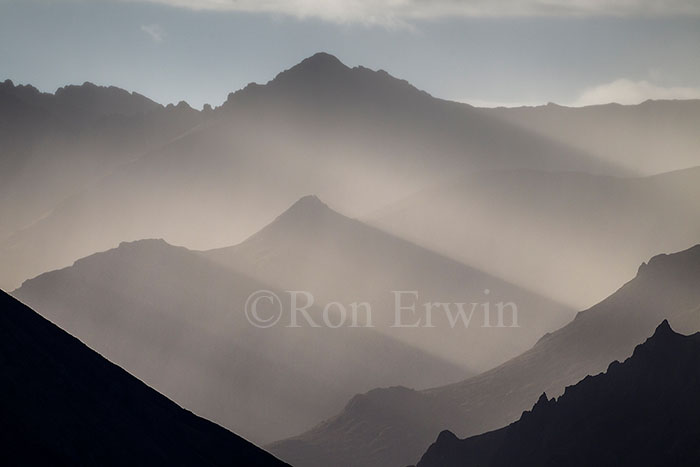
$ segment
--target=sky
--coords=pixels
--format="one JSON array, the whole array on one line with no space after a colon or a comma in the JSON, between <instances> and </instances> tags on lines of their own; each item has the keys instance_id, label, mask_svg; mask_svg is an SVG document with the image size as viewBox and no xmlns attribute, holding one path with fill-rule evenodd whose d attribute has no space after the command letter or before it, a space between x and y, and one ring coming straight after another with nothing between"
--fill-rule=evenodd
<instances>
[{"instance_id":1,"label":"sky","mask_svg":"<svg viewBox=\"0 0 700 467\"><path fill-rule=\"evenodd\" d=\"M0 80L8 79L52 92L59 86L87 81L137 91L163 104L185 100L196 108L206 103L220 105L228 94L251 82L266 83L279 72L320 51L331 53L348 65L386 70L435 96L482 106L536 105L553 102L564 105L588 105L609 102L632 104L651 98L700 98L700 0L211 0L0 0Z\"/></svg>"}]
</instances>

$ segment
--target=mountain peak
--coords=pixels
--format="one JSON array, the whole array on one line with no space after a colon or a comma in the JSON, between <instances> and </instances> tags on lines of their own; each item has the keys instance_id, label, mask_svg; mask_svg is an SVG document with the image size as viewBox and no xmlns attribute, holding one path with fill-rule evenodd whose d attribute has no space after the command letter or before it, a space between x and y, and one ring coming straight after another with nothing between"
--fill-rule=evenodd
<instances>
[{"instance_id":1,"label":"mountain peak","mask_svg":"<svg viewBox=\"0 0 700 467\"><path fill-rule=\"evenodd\" d=\"M161 238L148 238L131 241L122 241L117 247L101 252L96 253L79 259L74 262L73 266L84 264L89 264L95 261L99 261L106 256L136 257L142 259L155 256L159 257L170 252L186 250L185 248L171 245Z\"/></svg>"},{"instance_id":2,"label":"mountain peak","mask_svg":"<svg viewBox=\"0 0 700 467\"><path fill-rule=\"evenodd\" d=\"M317 234L321 230L330 226L346 218L329 207L315 195L306 195L299 199L274 219L273 221L251 237L257 239L265 238L269 239L269 235L287 237L292 232L307 234Z\"/></svg>"},{"instance_id":3,"label":"mountain peak","mask_svg":"<svg viewBox=\"0 0 700 467\"><path fill-rule=\"evenodd\" d=\"M310 194L302 197L296 202L291 207L298 206L308 206L327 207L327 205L321 201L317 195Z\"/></svg>"},{"instance_id":4,"label":"mountain peak","mask_svg":"<svg viewBox=\"0 0 700 467\"><path fill-rule=\"evenodd\" d=\"M653 257L647 262L642 263L639 268L637 274L638 277L656 277L663 276L683 278L695 281L700 274L700 243L683 251L670 254L660 254Z\"/></svg>"},{"instance_id":5,"label":"mountain peak","mask_svg":"<svg viewBox=\"0 0 700 467\"><path fill-rule=\"evenodd\" d=\"M170 247L173 245L168 244L164 239L160 238L146 238L132 241L124 241L119 244L118 248L139 248L146 247L144 248L153 247L161 247L165 246Z\"/></svg>"},{"instance_id":6,"label":"mountain peak","mask_svg":"<svg viewBox=\"0 0 700 467\"><path fill-rule=\"evenodd\" d=\"M677 334L671 327L667 319L664 319L659 325L650 339L657 339L666 338L670 336L676 336Z\"/></svg>"},{"instance_id":7,"label":"mountain peak","mask_svg":"<svg viewBox=\"0 0 700 467\"><path fill-rule=\"evenodd\" d=\"M317 52L309 57L308 57L301 61L301 64L326 66L330 65L335 66L346 66L334 55L332 55L327 52Z\"/></svg>"},{"instance_id":8,"label":"mountain peak","mask_svg":"<svg viewBox=\"0 0 700 467\"><path fill-rule=\"evenodd\" d=\"M645 365L649 365L648 359L650 355L656 355L657 357L670 358L677 348L683 341L687 340L685 335L675 332L671 327L667 319L664 319L657 327L652 336L646 339L643 343L636 346L632 356L643 359Z\"/></svg>"},{"instance_id":9,"label":"mountain peak","mask_svg":"<svg viewBox=\"0 0 700 467\"><path fill-rule=\"evenodd\" d=\"M438 436L436 443L456 442L460 439L452 432L448 430L443 430Z\"/></svg>"},{"instance_id":10,"label":"mountain peak","mask_svg":"<svg viewBox=\"0 0 700 467\"><path fill-rule=\"evenodd\" d=\"M298 200L281 215L280 217L308 218L320 215L332 210L315 195L307 195L302 197Z\"/></svg>"},{"instance_id":11,"label":"mountain peak","mask_svg":"<svg viewBox=\"0 0 700 467\"><path fill-rule=\"evenodd\" d=\"M303 60L293 68L302 67L313 70L318 69L332 68L347 69L349 68L345 65L335 56L325 52L319 52Z\"/></svg>"},{"instance_id":12,"label":"mountain peak","mask_svg":"<svg viewBox=\"0 0 700 467\"><path fill-rule=\"evenodd\" d=\"M295 87L303 87L310 84L328 81L335 81L346 75L352 70L344 64L336 57L324 52L319 52L303 60L296 65L278 74L271 83L279 85L291 85Z\"/></svg>"},{"instance_id":13,"label":"mountain peak","mask_svg":"<svg viewBox=\"0 0 700 467\"><path fill-rule=\"evenodd\" d=\"M150 112L163 107L154 101L138 93L129 91L113 86L102 86L86 81L81 85L67 85L59 88L54 92L54 97L57 102L72 109L77 109L89 116L96 117L111 115L130 115Z\"/></svg>"},{"instance_id":14,"label":"mountain peak","mask_svg":"<svg viewBox=\"0 0 700 467\"><path fill-rule=\"evenodd\" d=\"M299 63L279 73L270 81L263 85L251 83L241 90L229 94L227 101L219 108L231 110L241 106L254 105L258 110L261 102L274 103L275 115L287 112L292 107L291 102L295 101L300 105L306 107L330 107L337 111L339 105L344 109L359 108L368 104L375 112L380 102L386 102L392 108L399 106L406 106L414 109L415 104L407 104L416 98L422 99L430 98L429 94L418 90L405 80L397 79L385 71L376 71L360 66L350 68L333 55L323 52L319 52L303 60ZM280 102L284 102L283 107L279 107Z\"/></svg>"}]
</instances>

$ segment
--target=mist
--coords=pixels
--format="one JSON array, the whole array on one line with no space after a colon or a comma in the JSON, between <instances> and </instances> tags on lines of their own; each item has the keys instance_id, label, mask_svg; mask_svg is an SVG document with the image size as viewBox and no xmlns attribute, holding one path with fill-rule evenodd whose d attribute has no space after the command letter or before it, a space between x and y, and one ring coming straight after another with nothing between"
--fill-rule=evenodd
<instances>
[{"instance_id":1,"label":"mist","mask_svg":"<svg viewBox=\"0 0 700 467\"><path fill-rule=\"evenodd\" d=\"M600 400L629 400L629 406L597 410L600 427L621 420L651 437L667 419L658 413L640 422L656 387L669 399L689 400L696 338L678 335L700 332L700 100L648 100L636 105L558 106L482 108L438 98L383 70L348 66L331 54L319 51L265 82L233 90L220 106L162 105L136 92L88 83L64 86L52 94L6 80L0 84L0 283L3 307L8 310L6 338L25 350L6 361L15 378L4 383L16 422L47 447L45 452L79 463L95 463L91 449L79 448L80 430L38 427L36 413L19 394L41 394L43 388L74 377L76 385L62 386L45 416L64 419L64 401L78 404L76 424L104 408L74 401L99 399L100 391L72 361L92 361L101 384L130 387L129 426L141 425L146 412L152 428L177 420L197 433L218 433L214 444L183 444L184 455L217 458L219 439L270 466L287 462L298 467L439 465L445 451L456 466L475 459L496 465L523 449L518 432L545 420L577 419ZM136 452L175 454L159 438L139 443L120 432ZM169 32L154 21L139 28L157 45L168 42ZM565 455L534 438L541 460ZM689 407L678 423L697 429L694 407ZM661 459L675 443L664 438L652 445ZM400 18L402 22L425 16L415 4ZM41 373L29 376L21 368L40 359ZM62 343L56 358L41 359L54 342ZM105 405L120 408L120 399L109 392ZM645 389L625 399L630 389L633 380ZM573 445L566 453L588 451Z\"/></svg>"}]
</instances>

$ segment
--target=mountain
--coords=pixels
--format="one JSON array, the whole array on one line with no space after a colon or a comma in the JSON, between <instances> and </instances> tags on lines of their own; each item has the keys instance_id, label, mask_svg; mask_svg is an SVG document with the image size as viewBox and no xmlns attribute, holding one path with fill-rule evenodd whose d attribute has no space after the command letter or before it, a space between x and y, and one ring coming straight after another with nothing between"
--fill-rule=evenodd
<instances>
[{"instance_id":1,"label":"mountain","mask_svg":"<svg viewBox=\"0 0 700 467\"><path fill-rule=\"evenodd\" d=\"M287 465L240 437L187 411L110 362L15 299L0 291L0 409L0 434L3 440L0 461L4 465L221 465L280 466Z\"/></svg>"},{"instance_id":2,"label":"mountain","mask_svg":"<svg viewBox=\"0 0 700 467\"><path fill-rule=\"evenodd\" d=\"M700 195L700 166L648 177L614 177L581 173L526 170L490 171L454 177L451 181L416 193L370 215L364 220L372 225L578 309L589 307L614 292L614 286L635 274L640 258L647 258L659 251L679 251L697 243L700 233L700 213L696 207Z\"/></svg>"},{"instance_id":3,"label":"mountain","mask_svg":"<svg viewBox=\"0 0 700 467\"><path fill-rule=\"evenodd\" d=\"M229 94L226 102L217 110L221 113L236 113L239 106L280 106L292 103L303 107L326 111L329 107L340 106L345 111L352 112L366 106L370 100L379 99L374 110L380 112L385 105L397 106L403 103L429 103L434 100L429 94L416 88L406 81L393 77L383 70L376 71L360 66L351 68L342 63L337 57L323 52L319 52L303 60L298 64L278 74L275 78L264 85L252 83L243 89ZM350 102L356 105L348 108Z\"/></svg>"},{"instance_id":4,"label":"mountain","mask_svg":"<svg viewBox=\"0 0 700 467\"><path fill-rule=\"evenodd\" d=\"M574 313L566 307L495 277L400 239L336 212L315 196L309 195L302 198L268 225L245 241L235 246L203 252L205 257L232 270L284 290L299 290L311 292L320 308L331 302L346 304L367 302L371 307L373 325L378 332L437 356L465 369L482 371L493 367L531 347L541 336L569 322ZM497 327L498 303L514 303L517 309L513 314L507 306L503 312L504 326ZM464 316L472 319L466 324L458 319L459 303L466 304ZM397 320L397 300L404 309ZM428 313L425 303L435 304Z\"/></svg>"},{"instance_id":5,"label":"mountain","mask_svg":"<svg viewBox=\"0 0 700 467\"><path fill-rule=\"evenodd\" d=\"M665 320L647 341L636 347L632 356L622 363L614 361L604 373L587 378L566 390L558 399L548 399L544 393L531 410L523 413L519 421L499 430L462 440L448 431L443 432L418 463L417 467L512 466L639 466L648 465L681 466L698 465L700 461L700 445L696 442L700 435L700 401L697 396L700 391L700 332L686 337L674 332Z\"/></svg>"},{"instance_id":6,"label":"mountain","mask_svg":"<svg viewBox=\"0 0 700 467\"><path fill-rule=\"evenodd\" d=\"M700 136L696 130L700 124L700 100L648 100L638 105L607 104L582 107L566 107L554 104L532 107L482 109L487 113L504 121L539 134L546 134L550 138L603 160L615 160L625 167L632 168L638 175L650 175L692 167L698 165L697 149L700 142Z\"/></svg>"},{"instance_id":7,"label":"mountain","mask_svg":"<svg viewBox=\"0 0 700 467\"><path fill-rule=\"evenodd\" d=\"M404 385L423 388L461 379L470 373L464 369L409 344L399 342L370 328L345 326L339 329L303 327L289 329L291 297L283 290L215 264L197 252L172 246L160 239L120 244L117 248L78 260L73 266L44 274L26 282L13 294L45 317L79 338L88 345L173 400L257 443L265 443L305 430L342 408L344 402L354 394L377 386ZM261 290L268 290L278 295L281 316L279 326L259 328L250 323L245 306L250 295ZM257 313L263 319L277 310L261 307ZM314 308L309 312L316 316L321 312Z\"/></svg>"},{"instance_id":8,"label":"mountain","mask_svg":"<svg viewBox=\"0 0 700 467\"><path fill-rule=\"evenodd\" d=\"M458 383L426 390L407 393L393 388L373 390L360 397L361 404L348 404L343 411L309 431L293 438L271 444L268 449L283 459L301 467L329 465L348 466L401 466L413 463L422 455L440 431L448 429L460 437L472 436L499 428L517 419L523 411L531 407L543 392L555 397L563 393L565 387L605 370L611 361L621 361L631 355L636 345L652 334L659 322L667 318L676 329L688 333L700 330L700 244L690 249L670 255L658 255L640 267L637 276L608 298L587 310L580 312L573 321L562 328L543 337L529 350L498 367Z\"/></svg>"},{"instance_id":9,"label":"mountain","mask_svg":"<svg viewBox=\"0 0 700 467\"><path fill-rule=\"evenodd\" d=\"M119 243L144 238L160 238L196 249L209 249L238 243L267 224L289 201L314 192L351 215L370 212L453 175L481 169L516 168L575 170L599 173L623 173L614 161L603 161L464 104L436 99L385 72L346 66L328 54L316 54L262 85L252 84L230 95L225 103L210 113L172 109L172 113L192 115L192 122L174 127L172 132L146 131L153 136L145 146L130 132L117 133L117 140L97 139L94 152L82 146L91 138L79 134L66 140L65 147L48 144L51 129L40 132L47 141L34 170L25 176L12 175L13 185L4 189L15 201L7 204L8 213L16 211L17 220L5 227L5 234L0 240L0 262L9 265L0 279L0 287L13 288L29 277L70 264L76 259ZM122 122L129 127L150 115L165 113L167 108L138 116L105 116L103 131L110 135ZM34 148L34 133L7 139ZM10 158L24 168L23 157ZM128 209L128 216L113 215ZM41 110L35 119L45 118Z\"/></svg>"},{"instance_id":10,"label":"mountain","mask_svg":"<svg viewBox=\"0 0 700 467\"><path fill-rule=\"evenodd\" d=\"M29 254L25 251L17 251L18 242L28 240L22 232L51 214L61 203L81 193L109 173L173 139L197 125L204 119L204 115L184 104L164 107L143 96L112 87L101 87L88 83L60 88L54 94L42 93L30 86L14 85L10 80L0 83L0 210L3 214L0 218L0 255L4 264L13 266L0 269L0 284L5 288L14 288L24 279L47 270L44 266L51 263L50 259L60 254L60 249Z\"/></svg>"},{"instance_id":11,"label":"mountain","mask_svg":"<svg viewBox=\"0 0 700 467\"><path fill-rule=\"evenodd\" d=\"M78 120L95 119L112 115L130 116L135 114L151 112L164 107L142 95L112 86L107 87L99 86L86 82L81 85L70 85L56 89L56 93L44 93L29 85L16 85L10 80L6 80L0 84L0 109L6 121L11 121L28 114L30 110L39 111L46 116L59 118L65 122L74 122Z\"/></svg>"}]
</instances>

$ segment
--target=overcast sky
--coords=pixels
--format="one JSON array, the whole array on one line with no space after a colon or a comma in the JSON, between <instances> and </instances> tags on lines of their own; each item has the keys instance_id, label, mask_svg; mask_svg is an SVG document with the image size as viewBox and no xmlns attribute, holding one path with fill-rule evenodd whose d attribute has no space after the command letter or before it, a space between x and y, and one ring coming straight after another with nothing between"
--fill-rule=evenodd
<instances>
[{"instance_id":1,"label":"overcast sky","mask_svg":"<svg viewBox=\"0 0 700 467\"><path fill-rule=\"evenodd\" d=\"M218 106L228 94L250 82L266 82L282 70L319 51L331 52L348 65L383 69L436 96L485 106L551 103L582 105L614 101L633 104L648 98L700 98L700 0L691 0L187 0L0 0L0 78L33 85L50 92L61 85L86 81L138 91L162 103L184 100L197 107L207 102Z\"/></svg>"}]
</instances>

